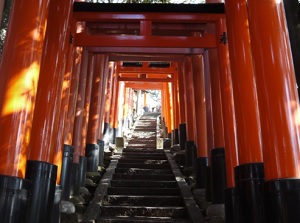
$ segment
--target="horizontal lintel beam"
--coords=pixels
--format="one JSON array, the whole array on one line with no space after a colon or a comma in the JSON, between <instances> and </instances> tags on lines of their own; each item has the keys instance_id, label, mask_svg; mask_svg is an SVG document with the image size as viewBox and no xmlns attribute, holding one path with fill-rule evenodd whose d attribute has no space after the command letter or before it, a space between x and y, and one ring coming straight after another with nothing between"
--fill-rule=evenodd
<instances>
[{"instance_id":1,"label":"horizontal lintel beam","mask_svg":"<svg viewBox=\"0 0 300 223\"><path fill-rule=\"evenodd\" d=\"M173 74L171 73L176 72L176 68L172 66L168 68L164 68L146 67L127 67L117 66L117 69L116 69L118 73L138 73L144 73L161 74Z\"/></svg>"},{"instance_id":2,"label":"horizontal lintel beam","mask_svg":"<svg viewBox=\"0 0 300 223\"><path fill-rule=\"evenodd\" d=\"M158 83L152 84L154 83L145 83L139 82L141 83L136 83L128 82L130 83L125 83L125 87L126 87L138 90L163 90L163 85Z\"/></svg>"},{"instance_id":3,"label":"horizontal lintel beam","mask_svg":"<svg viewBox=\"0 0 300 223\"><path fill-rule=\"evenodd\" d=\"M188 13L141 13L137 12L135 13L103 12L74 12L73 15L77 21L94 22L99 22L103 21L108 22L114 21L125 22L131 21L150 20L153 22L162 22L183 23L209 23L214 22L221 18L225 18L225 14Z\"/></svg>"},{"instance_id":4,"label":"horizontal lintel beam","mask_svg":"<svg viewBox=\"0 0 300 223\"><path fill-rule=\"evenodd\" d=\"M190 54L188 55L203 54L204 52L204 48L180 48L176 47L172 48L160 47L162 48L152 47L87 47L87 50L92 53L125 53L130 54L134 53L135 54L140 54L140 57L143 58L143 55L147 54L166 55L164 54L171 55L169 54L176 55L181 55L179 56ZM122 59L127 56L124 56L121 60L120 57L115 57L113 56L109 59L112 61L125 61L125 59ZM183 58L178 58L179 61Z\"/></svg>"},{"instance_id":5,"label":"horizontal lintel beam","mask_svg":"<svg viewBox=\"0 0 300 223\"><path fill-rule=\"evenodd\" d=\"M118 81L136 82L153 82L151 83L156 82L172 82L173 79L171 78L136 78L122 77L118 77Z\"/></svg>"},{"instance_id":6,"label":"horizontal lintel beam","mask_svg":"<svg viewBox=\"0 0 300 223\"><path fill-rule=\"evenodd\" d=\"M180 48L215 48L217 44L216 43L216 39L215 35L211 34L207 34L202 37L190 36L186 37L186 36L137 36L130 35L128 36L126 35L108 36L102 35L98 36L88 35L85 33L79 33L75 35L75 42L74 42L76 46L91 47L154 47L173 48L171 47Z\"/></svg>"},{"instance_id":7,"label":"horizontal lintel beam","mask_svg":"<svg viewBox=\"0 0 300 223\"><path fill-rule=\"evenodd\" d=\"M158 61L163 62L161 61L169 62L176 61L180 61L183 59L183 55L168 55L170 54L162 55L147 55L141 54L143 55L131 54L110 54L109 56L109 60L112 61L123 61L132 62L141 61L139 62L146 61L154 61L152 62Z\"/></svg>"}]
</instances>

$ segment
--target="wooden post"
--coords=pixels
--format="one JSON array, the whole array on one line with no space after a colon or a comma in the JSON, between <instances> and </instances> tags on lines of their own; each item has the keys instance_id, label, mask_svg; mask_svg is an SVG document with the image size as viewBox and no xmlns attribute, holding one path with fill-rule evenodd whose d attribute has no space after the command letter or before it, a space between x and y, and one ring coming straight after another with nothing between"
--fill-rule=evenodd
<instances>
[{"instance_id":1,"label":"wooden post","mask_svg":"<svg viewBox=\"0 0 300 223\"><path fill-rule=\"evenodd\" d=\"M1 124L0 132L2 136L0 140L1 155L0 158L0 174L25 178L25 173L27 156L32 124L33 115L36 98L37 85L39 77L39 73L42 54L42 49L44 41L46 26L45 26L49 8L49 0L41 1L35 1L22 1L14 2L11 12L11 18L13 18L10 22L5 45L3 52L0 70L0 98ZM24 35L24 33L30 33L34 30L33 35ZM34 22L37 17L41 18L36 22ZM22 13L18 13L21 9Z\"/></svg>"},{"instance_id":2,"label":"wooden post","mask_svg":"<svg viewBox=\"0 0 300 223\"><path fill-rule=\"evenodd\" d=\"M263 212L262 189L260 185L264 182L261 130L259 112L256 85L254 68L253 65L249 29L245 24L248 24L248 16L246 4L246 0L226 0L226 12L228 36L228 43L231 66L234 98L236 119L238 156L239 164L235 169L236 185L236 192L239 199L239 210L240 221L247 222L263 222ZM229 185L232 189L235 185ZM247 198L251 196L251 201Z\"/></svg>"},{"instance_id":3,"label":"wooden post","mask_svg":"<svg viewBox=\"0 0 300 223\"><path fill-rule=\"evenodd\" d=\"M298 210L300 205L300 170L299 109L299 102L289 38L283 3L281 0L275 0L258 1L248 0L247 4L248 8L250 32L255 71L263 140L263 147L265 174L266 212L266 222L300 222L300 215Z\"/></svg>"}]
</instances>

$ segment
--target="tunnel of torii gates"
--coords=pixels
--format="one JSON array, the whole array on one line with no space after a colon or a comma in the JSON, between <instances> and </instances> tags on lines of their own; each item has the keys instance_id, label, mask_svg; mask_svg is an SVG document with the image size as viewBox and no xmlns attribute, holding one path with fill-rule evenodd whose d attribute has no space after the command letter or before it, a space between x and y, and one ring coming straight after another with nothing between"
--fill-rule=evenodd
<instances>
[{"instance_id":1,"label":"tunnel of torii gates","mask_svg":"<svg viewBox=\"0 0 300 223\"><path fill-rule=\"evenodd\" d=\"M49 222L49 213L54 207L55 190L62 189L62 200L68 200L70 196L75 196L84 180L85 171L97 171L97 166L101 164L101 154L108 143L115 143L116 136L121 136L128 119L133 115L134 99L141 90L160 90L162 95L161 112L165 138L171 137L173 145L178 143L181 149L186 151L186 165L195 165L197 188L206 188L207 198L215 204L225 204L226 222L300 222L300 172L299 111L296 75L299 62L299 40L295 28L298 23L298 1L266 0L227 0L223 3L188 5L102 4L55 0L20 0L13 3L0 69L0 107L1 113L0 136L0 210L1 222L35 222ZM72 170L76 177L70 188Z\"/></svg>"}]
</instances>

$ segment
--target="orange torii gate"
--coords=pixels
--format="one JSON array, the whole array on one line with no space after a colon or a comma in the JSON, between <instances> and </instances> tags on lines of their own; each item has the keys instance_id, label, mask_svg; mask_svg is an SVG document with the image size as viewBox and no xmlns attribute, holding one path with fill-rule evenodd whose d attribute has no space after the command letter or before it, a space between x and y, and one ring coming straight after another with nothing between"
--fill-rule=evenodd
<instances>
[{"instance_id":1,"label":"orange torii gate","mask_svg":"<svg viewBox=\"0 0 300 223\"><path fill-rule=\"evenodd\" d=\"M64 184L64 190L70 185L70 165L78 175L84 175L83 169L86 153L86 143L96 151L99 139L104 141L102 130L105 116L109 115L108 122L113 128L118 129L118 118L126 115L120 106L132 103L131 91L137 86L152 90L157 85L164 93L164 112L168 125L168 130L179 130L179 142L190 160L195 158L193 152L197 150L197 179L201 188L205 186L203 169L210 163L212 178L212 201L214 205L225 202L227 222L236 222L236 215L244 222L261 222L265 219L269 222L300 222L300 216L294 209L300 206L299 192L300 188L298 97L290 44L283 4L283 0L226 0L225 4L170 5L166 4L153 5L103 4L53 0L21 0L14 3L0 68L0 109L1 113L0 140L0 173L1 199L9 194L11 190L25 191L32 194L29 209L13 208L12 204L29 203L16 195L13 202L1 202L1 216L7 216L8 211L20 223L26 211L30 222L45 222L50 218L47 210L53 209L56 184ZM115 67L108 73L108 61L117 63L127 61L144 63L134 71L123 67L117 76ZM164 62L178 63L171 75L151 68L151 62ZM98 164L96 152L88 159L93 171ZM110 113L104 111L104 103L110 104ZM236 208L235 197L236 193L240 199ZM63 191L65 200L71 191ZM205 102L210 93L212 102ZM109 77L113 84L106 83ZM226 178L224 169L226 156Z\"/></svg>"},{"instance_id":2,"label":"orange torii gate","mask_svg":"<svg viewBox=\"0 0 300 223\"><path fill-rule=\"evenodd\" d=\"M169 63L141 62L137 63L123 62L124 63L118 62L116 68L116 72L118 75L118 81L125 81L125 87L134 89L143 90L151 89L154 90L161 90L162 98L162 105L164 105L162 111L162 116L163 120L165 120L168 133L171 133L174 128L173 117L174 115L170 105L170 98L166 98L165 92L170 89L163 83L171 83L174 81L173 78L174 73L176 73L176 64Z\"/></svg>"}]
</instances>

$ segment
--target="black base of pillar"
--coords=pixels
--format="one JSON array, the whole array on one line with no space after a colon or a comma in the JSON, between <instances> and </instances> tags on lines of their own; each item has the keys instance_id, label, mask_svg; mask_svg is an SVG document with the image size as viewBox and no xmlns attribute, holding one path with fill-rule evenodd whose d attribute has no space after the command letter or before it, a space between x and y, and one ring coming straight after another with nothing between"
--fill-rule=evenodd
<instances>
[{"instance_id":1,"label":"black base of pillar","mask_svg":"<svg viewBox=\"0 0 300 223\"><path fill-rule=\"evenodd\" d=\"M182 124L180 124L179 127L179 142L181 150L185 150L185 145L187 140L186 131L186 124L184 123Z\"/></svg>"},{"instance_id":2,"label":"black base of pillar","mask_svg":"<svg viewBox=\"0 0 300 223\"><path fill-rule=\"evenodd\" d=\"M104 149L105 141L103 140L98 140L98 143L97 143L99 147L99 164L97 165L102 166L104 165Z\"/></svg>"},{"instance_id":3,"label":"black base of pillar","mask_svg":"<svg viewBox=\"0 0 300 223\"><path fill-rule=\"evenodd\" d=\"M264 167L263 163L248 163L250 164L245 164L235 167L235 174L236 192L238 197L240 222L247 223L251 223L255 222L260 223L265 223L264 218L263 191L262 193L264 178Z\"/></svg>"},{"instance_id":4,"label":"black base of pillar","mask_svg":"<svg viewBox=\"0 0 300 223\"><path fill-rule=\"evenodd\" d=\"M215 148L210 151L211 153L211 158L210 156L211 162L211 194L212 198L211 200L213 204L224 204L225 198L225 192L224 192L227 187L226 176L225 154L224 148Z\"/></svg>"},{"instance_id":5,"label":"black base of pillar","mask_svg":"<svg viewBox=\"0 0 300 223\"><path fill-rule=\"evenodd\" d=\"M177 129L172 130L174 131L173 137L174 139L174 144L179 144L179 130Z\"/></svg>"},{"instance_id":6,"label":"black base of pillar","mask_svg":"<svg viewBox=\"0 0 300 223\"><path fill-rule=\"evenodd\" d=\"M211 201L211 166L207 166L206 168L205 181L206 182L205 187L205 195L206 201Z\"/></svg>"},{"instance_id":7,"label":"black base of pillar","mask_svg":"<svg viewBox=\"0 0 300 223\"><path fill-rule=\"evenodd\" d=\"M30 191L31 186L31 181L12 176L0 175L0 216L1 222L6 223L17 223L24 222L24 218L26 220L29 207Z\"/></svg>"},{"instance_id":8,"label":"black base of pillar","mask_svg":"<svg viewBox=\"0 0 300 223\"><path fill-rule=\"evenodd\" d=\"M225 217L226 223L241 223L241 221L239 219L238 201L237 197L236 190L235 188L227 188L225 191Z\"/></svg>"},{"instance_id":9,"label":"black base of pillar","mask_svg":"<svg viewBox=\"0 0 300 223\"><path fill-rule=\"evenodd\" d=\"M57 166L52 164L40 161L28 160L26 169L25 178L32 181L31 196L27 223L32 223L43 222L47 223L51 222L51 215L54 205L54 201L56 184L57 170Z\"/></svg>"},{"instance_id":10,"label":"black base of pillar","mask_svg":"<svg viewBox=\"0 0 300 223\"><path fill-rule=\"evenodd\" d=\"M206 170L208 163L208 158L206 157L199 157L197 158L196 159L196 164L195 162L196 172L196 188L199 189L204 189L206 184Z\"/></svg>"},{"instance_id":11,"label":"black base of pillar","mask_svg":"<svg viewBox=\"0 0 300 223\"><path fill-rule=\"evenodd\" d=\"M72 173L73 157L74 149L72 146L68 145L64 145L63 154L62 164L61 171L61 176L60 185L62 186L61 199L67 201L68 201L70 196L70 192Z\"/></svg>"},{"instance_id":12,"label":"black base of pillar","mask_svg":"<svg viewBox=\"0 0 300 223\"><path fill-rule=\"evenodd\" d=\"M171 139L172 138L172 134L170 133L168 133L167 136L167 138Z\"/></svg>"},{"instance_id":13,"label":"black base of pillar","mask_svg":"<svg viewBox=\"0 0 300 223\"><path fill-rule=\"evenodd\" d=\"M56 186L54 201L54 204L51 215L51 223L60 223L61 213L60 209L62 191L62 187L59 185Z\"/></svg>"},{"instance_id":14,"label":"black base of pillar","mask_svg":"<svg viewBox=\"0 0 300 223\"><path fill-rule=\"evenodd\" d=\"M99 159L99 148L98 144L86 144L86 151L85 155L87 158L87 172L96 172L98 171Z\"/></svg>"},{"instance_id":15,"label":"black base of pillar","mask_svg":"<svg viewBox=\"0 0 300 223\"><path fill-rule=\"evenodd\" d=\"M87 158L82 156L79 156L79 163L78 178L80 183L79 184L80 187L85 187L86 172L87 168Z\"/></svg>"},{"instance_id":16,"label":"black base of pillar","mask_svg":"<svg viewBox=\"0 0 300 223\"><path fill-rule=\"evenodd\" d=\"M109 138L110 132L110 127L109 123L107 123L105 122L103 126L103 139L105 140Z\"/></svg>"},{"instance_id":17,"label":"black base of pillar","mask_svg":"<svg viewBox=\"0 0 300 223\"><path fill-rule=\"evenodd\" d=\"M118 135L118 129L117 128L113 128L112 131L112 141L111 139L112 143L112 144L116 144L116 138Z\"/></svg>"},{"instance_id":18,"label":"black base of pillar","mask_svg":"<svg viewBox=\"0 0 300 223\"><path fill-rule=\"evenodd\" d=\"M280 223L295 223L300 222L300 179L278 179L274 180L265 182L264 187L265 211L265 222Z\"/></svg>"},{"instance_id":19,"label":"black base of pillar","mask_svg":"<svg viewBox=\"0 0 300 223\"><path fill-rule=\"evenodd\" d=\"M71 184L70 197L75 197L80 195L80 187L82 183L81 181L80 170L80 164L78 163L73 163L72 168L72 175Z\"/></svg>"},{"instance_id":20,"label":"black base of pillar","mask_svg":"<svg viewBox=\"0 0 300 223\"><path fill-rule=\"evenodd\" d=\"M195 148L194 141L186 141L185 152L185 167L193 167L193 165L195 157Z\"/></svg>"}]
</instances>

